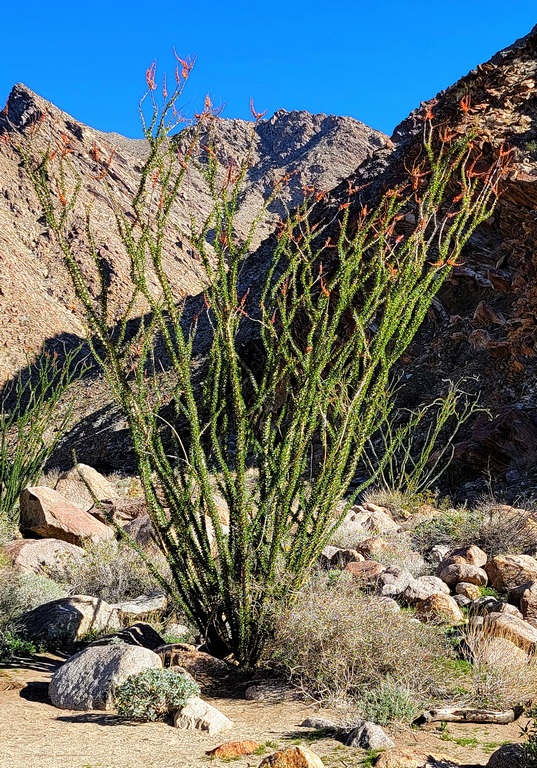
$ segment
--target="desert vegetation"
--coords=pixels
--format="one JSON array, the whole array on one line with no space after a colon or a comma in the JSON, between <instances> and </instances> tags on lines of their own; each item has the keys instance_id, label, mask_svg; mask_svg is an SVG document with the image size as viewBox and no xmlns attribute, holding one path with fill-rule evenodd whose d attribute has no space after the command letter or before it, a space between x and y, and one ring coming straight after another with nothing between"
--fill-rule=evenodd
<instances>
[{"instance_id":1,"label":"desert vegetation","mask_svg":"<svg viewBox=\"0 0 537 768\"><path fill-rule=\"evenodd\" d=\"M39 145L39 126L17 148L38 195L48 225L62 254L87 322L93 352L127 418L152 523L169 566L171 579L154 576L179 604L216 654L233 656L243 667L256 664L274 628L274 605L303 588L314 565L353 501L352 494L334 515L374 434L390 424L392 367L409 345L431 302L474 229L492 214L504 155L477 171L471 121L451 135L435 127L431 110L422 115L423 151L404 184L388 191L372 208L360 204L356 189L324 220L315 220L315 193L278 226L261 289L241 282L258 217L254 218L247 237L239 238L235 226L237 204L248 167L223 162L210 130L217 115L208 99L186 141L175 142L179 102L192 65L178 60L174 90L158 89L154 66L147 73L148 94L141 110L148 151L129 212L117 206L106 182L112 160L104 161L98 177L108 195L119 235L131 265L131 283L121 316L110 317L108 301L109 273L92 231L91 213L76 209L80 185L68 146ZM181 234L197 253L206 273L206 288L197 308L176 295L163 259L163 245L171 227L169 215L192 166L202 174L214 203L210 215ZM80 268L70 232L74 222L84 219L99 288L95 291ZM172 456L164 441L160 408L163 377L175 412L165 420L176 446ZM140 301L150 310L133 336L127 330ZM368 482L388 468L392 449L384 447ZM225 524L214 500L215 485L228 510ZM407 475L411 486L420 473L418 465ZM247 356L253 344L259 350L258 361ZM268 207L279 191L278 184L264 203ZM159 359L166 361L166 371L159 369Z\"/></svg>"}]
</instances>

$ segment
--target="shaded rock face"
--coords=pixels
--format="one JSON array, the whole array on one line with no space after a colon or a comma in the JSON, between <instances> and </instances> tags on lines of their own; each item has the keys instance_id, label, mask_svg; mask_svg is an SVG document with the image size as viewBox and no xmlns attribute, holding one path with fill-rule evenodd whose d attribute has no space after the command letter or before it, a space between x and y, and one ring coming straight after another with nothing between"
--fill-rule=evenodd
<instances>
[{"instance_id":1,"label":"shaded rock face","mask_svg":"<svg viewBox=\"0 0 537 768\"><path fill-rule=\"evenodd\" d=\"M51 648L61 648L72 644L81 639L90 631L99 633L107 629L111 630L120 629L120 623L117 611L110 605L103 600L85 595L75 595L70 597L63 598L43 604L23 614L20 618L20 630L28 639L37 644L42 643Z\"/></svg>"}]
</instances>

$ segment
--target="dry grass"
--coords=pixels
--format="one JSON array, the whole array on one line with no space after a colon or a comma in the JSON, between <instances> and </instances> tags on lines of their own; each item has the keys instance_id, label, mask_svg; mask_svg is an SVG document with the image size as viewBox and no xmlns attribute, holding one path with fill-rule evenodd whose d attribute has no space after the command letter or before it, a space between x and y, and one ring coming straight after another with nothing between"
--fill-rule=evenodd
<instances>
[{"instance_id":1,"label":"dry grass","mask_svg":"<svg viewBox=\"0 0 537 768\"><path fill-rule=\"evenodd\" d=\"M436 699L445 687L445 670L439 667L438 660L452 658L454 653L442 630L413 621L412 614L404 612L394 614L376 601L375 597L366 596L343 575L337 580L317 577L296 597L296 601L279 617L270 653L270 659L280 665L290 678L310 696L325 703L352 706L362 711L374 705L377 712L384 707L388 711L383 721L396 718L388 715L403 705L408 717L426 700Z\"/></svg>"},{"instance_id":2,"label":"dry grass","mask_svg":"<svg viewBox=\"0 0 537 768\"><path fill-rule=\"evenodd\" d=\"M495 636L488 628L469 626L464 632L461 646L464 655L471 666L468 678L471 703L480 706L501 710L520 704L531 703L537 696L537 658L530 656L505 638Z\"/></svg>"}]
</instances>

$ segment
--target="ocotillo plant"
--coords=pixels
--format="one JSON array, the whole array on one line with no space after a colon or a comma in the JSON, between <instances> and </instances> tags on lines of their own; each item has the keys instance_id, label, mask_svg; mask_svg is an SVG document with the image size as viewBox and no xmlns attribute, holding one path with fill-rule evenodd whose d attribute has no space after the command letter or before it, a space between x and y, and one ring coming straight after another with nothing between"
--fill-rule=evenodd
<instances>
[{"instance_id":1,"label":"ocotillo plant","mask_svg":"<svg viewBox=\"0 0 537 768\"><path fill-rule=\"evenodd\" d=\"M501 162L477 173L471 131L462 131L440 141L428 113L423 118L423 162L406 184L388 192L372 210L344 201L333 220L312 224L307 203L279 226L273 240L272 258L261 293L242 287L241 276L259 216L241 240L234 222L249 165L222 167L213 127L217 118L208 100L187 140L178 144L173 136L177 103L191 68L188 62L180 62L174 91L158 100L154 66L146 73L152 115L143 124L148 150L129 212L117 205L110 191L110 205L131 268L131 292L123 314L111 329L107 284L89 214L86 236L101 278L100 294L90 291L69 232L82 183L68 151L51 145L41 154L19 139L19 149L82 305L95 355L127 417L153 526L174 578L167 588L202 632L214 653L231 654L243 666L255 664L270 633L274 602L300 588L345 510L336 513L370 437L387 415L390 370L410 343L433 298L475 228L490 215L495 202ZM203 174L214 205L208 218L193 223L187 237L205 268L207 286L198 312L191 313L175 291L165 267L164 246L183 182L193 164ZM157 338L167 357L174 414L166 423L176 437L177 455L171 456L163 437L154 346ZM128 338L127 323L140 296L149 310L134 340ZM253 366L242 340L249 336L262 348L261 363ZM197 334L203 322L210 342L202 361L197 358ZM222 522L216 490L226 502L230 519ZM106 190L108 166L102 165L101 180Z\"/></svg>"}]
</instances>

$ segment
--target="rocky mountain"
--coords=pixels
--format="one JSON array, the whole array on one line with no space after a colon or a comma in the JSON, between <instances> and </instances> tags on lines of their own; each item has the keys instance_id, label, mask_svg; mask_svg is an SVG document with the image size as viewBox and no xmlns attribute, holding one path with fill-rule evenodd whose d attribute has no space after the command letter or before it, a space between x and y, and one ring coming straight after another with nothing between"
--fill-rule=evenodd
<instances>
[{"instance_id":1,"label":"rocky mountain","mask_svg":"<svg viewBox=\"0 0 537 768\"><path fill-rule=\"evenodd\" d=\"M80 123L22 85L16 85L0 117L0 384L20 369L48 338L85 335L69 278L52 243L33 190L11 141L20 134L33 135L37 147L67 148L69 158L82 180L80 203L91 208L92 228L112 271L111 288L112 307L120 307L130 271L116 231L109 197L99 180L100 168L111 159L107 182L116 205L128 211L146 152L145 140L131 140L116 134L104 134ZM385 144L388 137L351 118L278 110L271 119L255 123L233 119L216 119L215 141L223 159L231 158L239 165L249 156L249 169L236 221L244 233L278 179L289 177L278 205L272 205L259 225L253 248L274 228L276 219L301 200L303 185L328 190L352 172L373 150ZM166 266L178 293L196 294L204 282L201 265L179 235L187 228L192 215L201 222L211 209L211 200L200 174L192 168L172 214L172 236L167 245ZM92 280L92 262L88 248L83 214L74 223L72 234L83 267Z\"/></svg>"}]
</instances>

